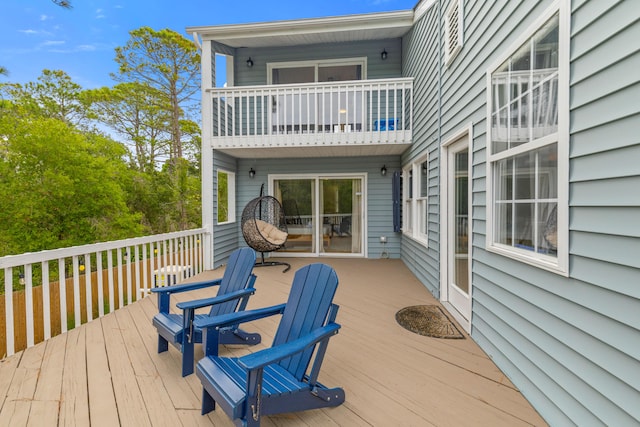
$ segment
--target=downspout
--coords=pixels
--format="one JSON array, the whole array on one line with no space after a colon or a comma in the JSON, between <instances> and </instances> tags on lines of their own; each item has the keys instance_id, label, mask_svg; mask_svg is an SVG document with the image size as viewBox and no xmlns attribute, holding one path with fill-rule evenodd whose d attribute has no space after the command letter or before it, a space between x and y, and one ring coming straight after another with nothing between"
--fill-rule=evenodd
<instances>
[{"instance_id":1,"label":"downspout","mask_svg":"<svg viewBox=\"0 0 640 427\"><path fill-rule=\"evenodd\" d=\"M442 0L438 0L438 72L438 84L437 95L438 99L437 108L437 135L439 167L438 179L439 193L439 204L442 205L442 194L445 193L442 188L442 170L441 166L443 161L442 157L443 153L442 146L442 93L442 57L443 53L442 48ZM440 284L442 281L442 264L438 270L439 280ZM440 286L438 286L438 299L441 299ZM442 234L439 239L441 240L439 250L442 251ZM442 218L439 218L438 222L441 223ZM440 205L440 211L442 211L442 207ZM440 254L440 259L442 259L442 254Z\"/></svg>"},{"instance_id":2,"label":"downspout","mask_svg":"<svg viewBox=\"0 0 640 427\"><path fill-rule=\"evenodd\" d=\"M441 147L442 137L441 127L442 121L442 113L441 115L442 107L442 56L443 52L442 45L442 0L439 0L438 3L438 93L438 103L437 110L438 118L437 122L438 130L438 135L439 159L442 153ZM441 182L441 177L439 173L439 179Z\"/></svg>"}]
</instances>

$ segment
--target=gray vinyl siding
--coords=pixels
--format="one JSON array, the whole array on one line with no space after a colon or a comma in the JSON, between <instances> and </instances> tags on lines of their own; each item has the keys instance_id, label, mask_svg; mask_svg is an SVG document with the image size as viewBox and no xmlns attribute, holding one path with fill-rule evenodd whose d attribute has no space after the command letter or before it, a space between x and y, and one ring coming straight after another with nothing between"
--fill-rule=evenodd
<instances>
[{"instance_id":1,"label":"gray vinyl siding","mask_svg":"<svg viewBox=\"0 0 640 427\"><path fill-rule=\"evenodd\" d=\"M399 156L376 156L374 157L315 158L278 159L238 159L238 170L237 213L239 222L244 207L252 199L259 196L261 186L264 182L265 194L268 194L268 174L323 174L346 173L367 173L367 213L368 237L367 242L369 258L379 258L383 249L378 237L385 235L388 241L385 248L390 258L400 258L400 238L399 233L393 233L392 206L392 171L400 169ZM238 224L235 230L241 247L246 245L242 235ZM248 171L252 166L257 173L253 179L249 178ZM381 176L380 171L382 165L386 165L388 172L386 176Z\"/></svg>"},{"instance_id":2,"label":"gray vinyl siding","mask_svg":"<svg viewBox=\"0 0 640 427\"><path fill-rule=\"evenodd\" d=\"M288 62L314 60L326 60L352 58L367 57L367 79L377 79L398 77L402 75L401 62L401 39L386 39L361 42L309 45L301 46L286 46L274 48L238 48L234 57L235 79L235 86L258 85L267 84L267 63ZM255 64L252 68L247 67L246 62L250 56ZM388 53L387 59L383 61L380 55L384 48Z\"/></svg>"},{"instance_id":3,"label":"gray vinyl siding","mask_svg":"<svg viewBox=\"0 0 640 427\"><path fill-rule=\"evenodd\" d=\"M403 76L414 77L414 108L413 145L401 156L352 158L282 159L237 159L214 155L214 165L235 166L237 161L237 223L215 228L216 263L243 242L239 226L242 208L268 184L268 174L338 173L367 172L368 256L373 259L381 255L380 235L388 236L387 250L392 258L400 257L431 293L439 297L440 269L440 181L440 143L471 123L471 204L472 298L471 335L550 425L640 425L640 239L640 17L637 1L573 0L571 5L569 147L569 269L567 277L486 250L487 210L487 99L486 72L554 1L464 2L464 47L448 66L442 51L442 16L450 1L435 1L403 39L268 49L239 49L235 51L236 86L266 84L266 63L368 56L368 79ZM392 230L391 174L426 154L429 160L428 246ZM390 54L385 62L379 58L383 48ZM255 63L253 69L245 66L249 55ZM389 172L385 178L379 172L383 163ZM258 172L253 180L248 177L250 167Z\"/></svg>"},{"instance_id":4,"label":"gray vinyl siding","mask_svg":"<svg viewBox=\"0 0 640 427\"><path fill-rule=\"evenodd\" d=\"M438 92L439 77L438 68L438 56L439 46L437 30L438 12L436 7L432 7L415 25L403 39L403 76L414 77L414 116L413 145L402 155L402 164L407 165L428 152L428 246L404 235L402 239L402 258L409 268L435 296L439 297L439 244L440 240L439 229L439 161L438 116L439 101Z\"/></svg>"},{"instance_id":5,"label":"gray vinyl siding","mask_svg":"<svg viewBox=\"0 0 640 427\"><path fill-rule=\"evenodd\" d=\"M464 2L465 44L458 57L442 71L442 139L468 123L473 123L472 238L472 279L473 285L472 336L551 425L636 425L640 420L640 304L640 134L640 81L639 66L640 9L630 1L574 2L572 12L570 90L570 115L569 278L486 251L486 71L552 2L532 2Z\"/></svg>"},{"instance_id":6,"label":"gray vinyl siding","mask_svg":"<svg viewBox=\"0 0 640 427\"><path fill-rule=\"evenodd\" d=\"M236 173L236 190L238 187L238 175L236 163L236 159L218 151L214 151L213 159L214 175L213 173L214 185L214 196L213 200L214 206L213 212L215 217L212 220L214 225L213 238L214 251L213 252L213 267L216 268L225 264L231 252L238 248L237 222L220 225L217 224L217 190L217 172L219 168L227 171ZM236 202L236 211L237 213L238 207Z\"/></svg>"}]
</instances>

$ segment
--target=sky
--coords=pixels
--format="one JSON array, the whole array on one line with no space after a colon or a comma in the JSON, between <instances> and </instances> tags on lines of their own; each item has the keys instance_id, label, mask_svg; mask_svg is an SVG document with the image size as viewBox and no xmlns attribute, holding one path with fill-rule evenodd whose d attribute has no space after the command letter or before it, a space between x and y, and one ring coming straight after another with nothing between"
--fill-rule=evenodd
<instances>
[{"instance_id":1,"label":"sky","mask_svg":"<svg viewBox=\"0 0 640 427\"><path fill-rule=\"evenodd\" d=\"M24 83L37 80L43 69L62 70L84 89L114 85L109 73L117 72L114 49L118 46L124 46L129 39L129 31L145 26L157 30L168 28L190 38L185 27L245 23L402 10L412 9L419 0L324 0L320 1L290 0L273 1L261 0L191 0L187 1L171 0L142 1L134 0L71 0L73 8L67 9L57 6L50 0L2 0L0 11L0 65L8 70L9 76L0 76L0 82Z\"/></svg>"}]
</instances>

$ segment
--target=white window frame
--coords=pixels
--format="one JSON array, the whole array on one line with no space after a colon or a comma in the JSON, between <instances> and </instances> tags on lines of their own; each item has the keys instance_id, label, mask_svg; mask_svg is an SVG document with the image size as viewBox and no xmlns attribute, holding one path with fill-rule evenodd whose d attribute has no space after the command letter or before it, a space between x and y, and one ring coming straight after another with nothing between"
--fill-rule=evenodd
<instances>
[{"instance_id":1,"label":"white window frame","mask_svg":"<svg viewBox=\"0 0 640 427\"><path fill-rule=\"evenodd\" d=\"M532 23L532 24L487 71L486 77L487 93L487 196L487 250L568 277L568 262L569 232L568 228L569 160L568 152L569 142L569 60L570 26L569 0L557 0ZM556 14L559 18L558 39L558 132L497 153L492 153L492 74L511 56L534 36L536 32ZM530 152L557 142L557 250L556 257L538 254L532 251L498 243L495 239L494 187L496 183L494 177L494 166L500 160L514 157L520 154Z\"/></svg>"},{"instance_id":2,"label":"white window frame","mask_svg":"<svg viewBox=\"0 0 640 427\"><path fill-rule=\"evenodd\" d=\"M368 175L364 172L355 172L353 173L331 173L319 174L315 173L303 174L268 174L268 195L275 195L275 181L282 180L287 180L306 179L315 181L313 198L317 201L320 200L320 181L325 178L350 179L360 179L362 185L361 204L362 202L361 247L361 253L348 253L324 252L320 250L321 239L316 241L316 246L311 253L293 252L279 252L277 256L284 257L336 257L347 258L351 257L356 258L368 258L368 199L367 201ZM317 219L322 218L320 203L315 203L313 214L316 226L314 233L321 235L323 223Z\"/></svg>"},{"instance_id":3,"label":"white window frame","mask_svg":"<svg viewBox=\"0 0 640 427\"><path fill-rule=\"evenodd\" d=\"M463 0L452 0L446 11L445 18L445 63L447 66L455 59L462 48L464 43L464 7ZM456 41L452 40L452 27L456 27ZM456 22L452 22L452 13L457 10L457 13L454 18Z\"/></svg>"},{"instance_id":4,"label":"white window frame","mask_svg":"<svg viewBox=\"0 0 640 427\"><path fill-rule=\"evenodd\" d=\"M407 236L417 241L425 246L428 246L428 219L427 217L429 205L428 200L429 196L428 191L428 155L423 155L403 168L403 233ZM423 163L427 163L427 195L421 196L421 190L423 167ZM424 223L424 230L421 228Z\"/></svg>"},{"instance_id":5,"label":"white window frame","mask_svg":"<svg viewBox=\"0 0 640 427\"><path fill-rule=\"evenodd\" d=\"M267 84L272 86L273 69L307 67L315 67L314 82L318 82L319 68L323 66L340 66L361 65L361 80L367 80L367 57L354 57L352 58L317 60L298 61L278 62L273 62L267 63Z\"/></svg>"},{"instance_id":6,"label":"white window frame","mask_svg":"<svg viewBox=\"0 0 640 427\"><path fill-rule=\"evenodd\" d=\"M218 168L216 172L216 190L215 194L216 200L216 213L215 218L218 225L230 224L236 222L236 173L220 168ZM227 198L228 214L227 221L218 222L218 213L220 202L218 198L220 181L219 178L220 173L227 174Z\"/></svg>"}]
</instances>

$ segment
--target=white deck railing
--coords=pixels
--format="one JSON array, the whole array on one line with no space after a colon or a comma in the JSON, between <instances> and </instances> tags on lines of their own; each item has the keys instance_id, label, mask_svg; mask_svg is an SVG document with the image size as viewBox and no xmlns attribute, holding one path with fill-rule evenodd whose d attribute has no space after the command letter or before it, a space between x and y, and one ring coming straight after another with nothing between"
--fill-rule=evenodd
<instances>
[{"instance_id":1,"label":"white deck railing","mask_svg":"<svg viewBox=\"0 0 640 427\"><path fill-rule=\"evenodd\" d=\"M66 248L10 256L0 257L0 283L4 283L4 297L0 302L0 354L2 358L87 322L120 308L146 295L152 287L172 284L204 271L203 247L205 228L186 231Z\"/></svg>"},{"instance_id":2,"label":"white deck railing","mask_svg":"<svg viewBox=\"0 0 640 427\"><path fill-rule=\"evenodd\" d=\"M259 86L247 86L211 89L213 108L212 144L214 148L240 148L282 146L307 146L350 143L406 144L411 143L413 122L413 78L408 78L374 80Z\"/></svg>"}]
</instances>

